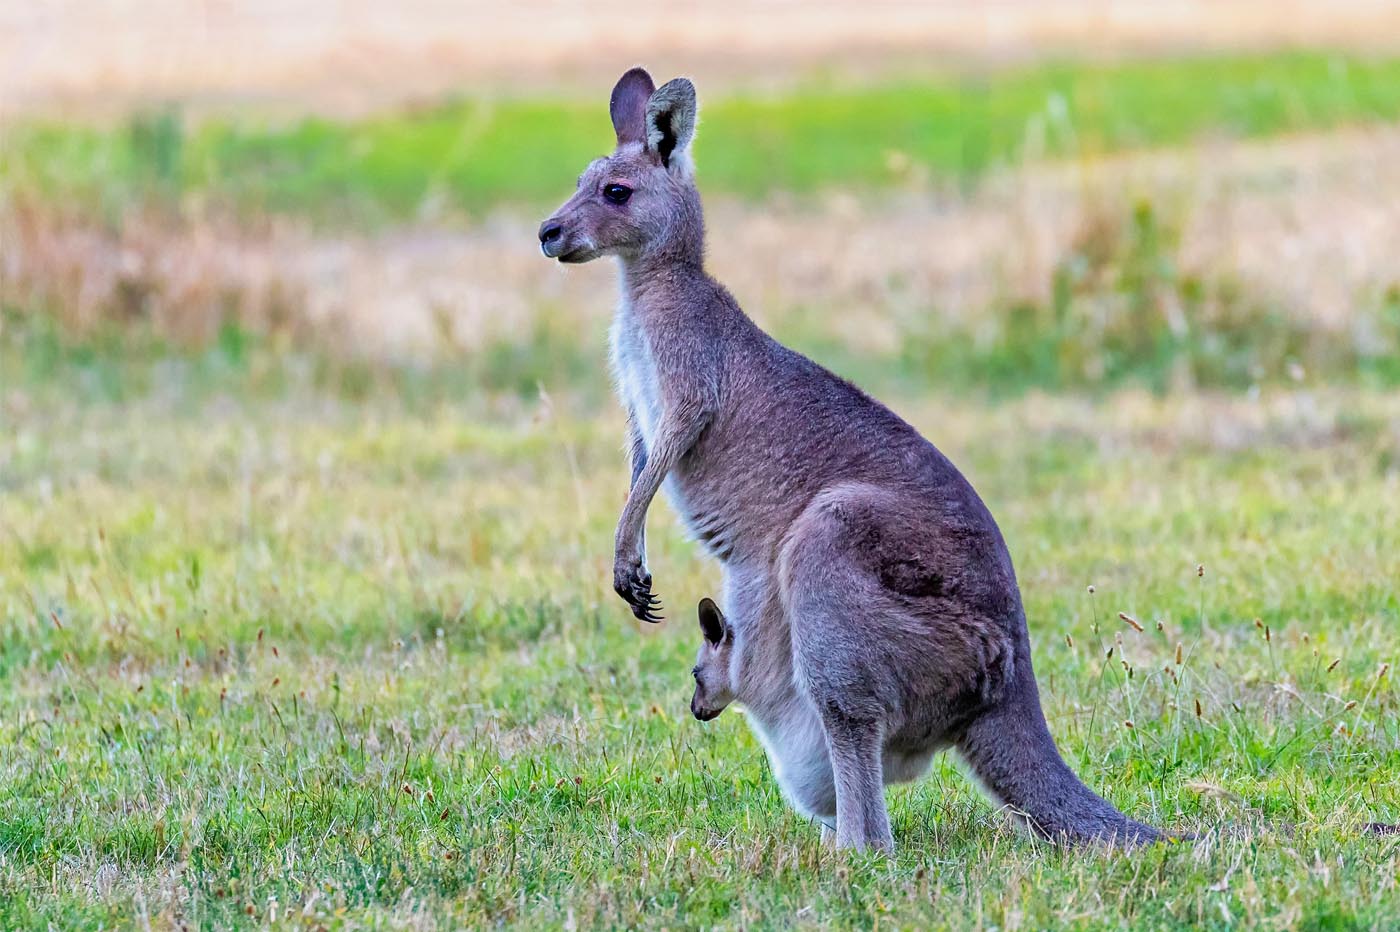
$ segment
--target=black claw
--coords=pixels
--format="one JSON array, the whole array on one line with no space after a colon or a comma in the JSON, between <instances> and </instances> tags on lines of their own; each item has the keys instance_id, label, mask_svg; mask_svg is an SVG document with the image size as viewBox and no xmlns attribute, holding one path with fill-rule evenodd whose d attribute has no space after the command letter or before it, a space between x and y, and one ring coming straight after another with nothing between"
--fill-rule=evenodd
<instances>
[{"instance_id":1,"label":"black claw","mask_svg":"<svg viewBox=\"0 0 1400 932\"><path fill-rule=\"evenodd\" d=\"M614 585L615 591L627 602L635 617L653 623L661 622L664 618L657 613L662 607L661 599L651 591L652 577L649 572L633 572L625 582Z\"/></svg>"}]
</instances>

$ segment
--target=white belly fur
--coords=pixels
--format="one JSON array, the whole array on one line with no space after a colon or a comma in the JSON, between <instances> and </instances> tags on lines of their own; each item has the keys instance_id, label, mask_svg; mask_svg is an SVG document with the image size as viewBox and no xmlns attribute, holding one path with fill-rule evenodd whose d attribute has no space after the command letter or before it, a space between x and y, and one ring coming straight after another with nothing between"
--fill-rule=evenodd
<instances>
[{"instance_id":1,"label":"white belly fur","mask_svg":"<svg viewBox=\"0 0 1400 932\"><path fill-rule=\"evenodd\" d=\"M802 814L815 817L834 826L835 810L835 793L833 777L824 731L814 711L801 699L794 697L787 708L770 717L758 717L749 709L747 717L751 728L765 748L776 779L791 804Z\"/></svg>"}]
</instances>

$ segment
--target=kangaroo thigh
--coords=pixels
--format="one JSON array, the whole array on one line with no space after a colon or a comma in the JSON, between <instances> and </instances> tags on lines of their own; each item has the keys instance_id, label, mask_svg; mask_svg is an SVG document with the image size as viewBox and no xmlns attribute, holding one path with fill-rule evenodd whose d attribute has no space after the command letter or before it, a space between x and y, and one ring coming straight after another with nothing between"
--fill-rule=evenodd
<instances>
[{"instance_id":1,"label":"kangaroo thigh","mask_svg":"<svg viewBox=\"0 0 1400 932\"><path fill-rule=\"evenodd\" d=\"M944 733L996 698L1011 674L1014 640L1009 619L989 618L979 603L980 588L968 585L970 553L934 516L904 505L898 497L868 486L850 485L821 493L804 512L785 539L780 562L780 587L790 618L797 671L818 707L849 720L884 722L887 741L942 744Z\"/></svg>"}]
</instances>

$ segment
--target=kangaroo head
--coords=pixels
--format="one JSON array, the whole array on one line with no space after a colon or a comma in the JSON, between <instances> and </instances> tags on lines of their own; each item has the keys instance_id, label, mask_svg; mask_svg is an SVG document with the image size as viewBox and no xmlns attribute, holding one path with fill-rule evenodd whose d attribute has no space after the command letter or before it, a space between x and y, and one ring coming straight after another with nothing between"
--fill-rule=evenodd
<instances>
[{"instance_id":1,"label":"kangaroo head","mask_svg":"<svg viewBox=\"0 0 1400 932\"><path fill-rule=\"evenodd\" d=\"M695 666L692 671L696 685L690 708L695 717L702 721L708 721L718 716L734 699L730 678L730 660L733 644L733 632L719 608L712 600L705 598L700 601L698 608L699 622L704 638Z\"/></svg>"},{"instance_id":2,"label":"kangaroo head","mask_svg":"<svg viewBox=\"0 0 1400 932\"><path fill-rule=\"evenodd\" d=\"M677 78L656 89L647 71L637 67L624 74L611 93L610 108L617 144L614 152L589 164L579 178L576 192L538 230L543 255L570 263L582 263L606 254L628 258L669 254L698 259L703 237L703 223L689 150L696 128L697 104L694 86L687 78Z\"/></svg>"}]
</instances>

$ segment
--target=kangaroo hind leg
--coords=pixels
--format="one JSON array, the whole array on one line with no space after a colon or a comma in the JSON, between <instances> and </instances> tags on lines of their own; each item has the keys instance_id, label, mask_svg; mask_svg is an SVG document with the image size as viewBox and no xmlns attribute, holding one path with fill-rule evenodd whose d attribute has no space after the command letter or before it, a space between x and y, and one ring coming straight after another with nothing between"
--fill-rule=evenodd
<instances>
[{"instance_id":1,"label":"kangaroo hind leg","mask_svg":"<svg viewBox=\"0 0 1400 932\"><path fill-rule=\"evenodd\" d=\"M891 684L882 682L882 669L888 669L887 659L867 639L861 640L858 619L870 609L860 597L848 597L862 585L861 573L816 541L795 543L789 550L783 587L793 635L793 656L797 682L816 713L825 736L835 792L835 841L838 848L893 850L893 841L884 796L884 742L891 712L898 703L891 694Z\"/></svg>"},{"instance_id":2,"label":"kangaroo hind leg","mask_svg":"<svg viewBox=\"0 0 1400 932\"><path fill-rule=\"evenodd\" d=\"M837 716L825 722L836 786L837 823L836 844L838 848L869 849L890 852L894 845L883 789L881 728L878 723L850 721Z\"/></svg>"}]
</instances>

